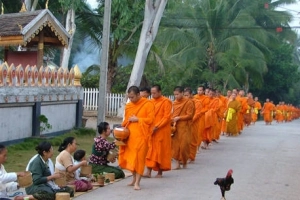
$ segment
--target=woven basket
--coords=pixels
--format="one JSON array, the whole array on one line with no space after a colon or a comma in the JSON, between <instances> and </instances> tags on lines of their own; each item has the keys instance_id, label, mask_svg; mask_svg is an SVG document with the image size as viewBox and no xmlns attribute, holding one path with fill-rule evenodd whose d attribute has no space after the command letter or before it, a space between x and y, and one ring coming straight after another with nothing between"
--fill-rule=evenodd
<instances>
[{"instance_id":1,"label":"woven basket","mask_svg":"<svg viewBox=\"0 0 300 200\"><path fill-rule=\"evenodd\" d=\"M71 198L70 199L70 194L68 193L62 192L64 193L56 193L56 195L55 200L70 200Z\"/></svg>"},{"instance_id":2,"label":"woven basket","mask_svg":"<svg viewBox=\"0 0 300 200\"><path fill-rule=\"evenodd\" d=\"M112 162L116 159L118 155L118 151L115 149L111 150L110 150L107 156L107 160L110 162Z\"/></svg>"},{"instance_id":3,"label":"woven basket","mask_svg":"<svg viewBox=\"0 0 300 200\"><path fill-rule=\"evenodd\" d=\"M105 174L105 179L109 179L111 181L109 182L114 182L115 178L115 174L113 173L109 173Z\"/></svg>"},{"instance_id":4,"label":"woven basket","mask_svg":"<svg viewBox=\"0 0 300 200\"><path fill-rule=\"evenodd\" d=\"M81 176L87 176L91 174L92 174L92 166L91 165L87 165L85 166L81 166L81 171L80 172Z\"/></svg>"},{"instance_id":5,"label":"woven basket","mask_svg":"<svg viewBox=\"0 0 300 200\"><path fill-rule=\"evenodd\" d=\"M63 176L62 177L55 179L54 182L59 186L66 186L67 185L66 178L65 174L61 172L59 173Z\"/></svg>"},{"instance_id":6,"label":"woven basket","mask_svg":"<svg viewBox=\"0 0 300 200\"><path fill-rule=\"evenodd\" d=\"M33 182L32 181L32 177L31 172L27 171L25 171L25 176L21 177L18 177L17 179L19 187L23 187L25 188L31 186Z\"/></svg>"}]
</instances>

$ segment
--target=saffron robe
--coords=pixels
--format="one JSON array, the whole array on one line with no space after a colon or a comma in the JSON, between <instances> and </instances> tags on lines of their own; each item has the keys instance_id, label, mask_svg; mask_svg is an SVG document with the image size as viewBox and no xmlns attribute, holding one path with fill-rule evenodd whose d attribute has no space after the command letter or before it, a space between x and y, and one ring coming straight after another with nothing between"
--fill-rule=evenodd
<instances>
[{"instance_id":1,"label":"saffron robe","mask_svg":"<svg viewBox=\"0 0 300 200\"><path fill-rule=\"evenodd\" d=\"M211 142L212 138L213 139L215 140L220 138L217 136L216 135L216 129L218 129L218 113L220 109L220 100L217 98L210 98L210 103L208 107L209 109L205 114L205 131L208 137L208 138L207 142Z\"/></svg>"},{"instance_id":2,"label":"saffron robe","mask_svg":"<svg viewBox=\"0 0 300 200\"><path fill-rule=\"evenodd\" d=\"M244 115L246 112L248 107L247 103L247 99L244 97L240 97L239 94L236 98L236 100L240 102L241 104L241 108L238 114L238 132L241 132L243 130L244 124Z\"/></svg>"},{"instance_id":3,"label":"saffron robe","mask_svg":"<svg viewBox=\"0 0 300 200\"><path fill-rule=\"evenodd\" d=\"M161 96L160 98L156 99L151 99L155 107L155 117L154 121L153 126L158 128L152 135L150 140L150 144L146 159L146 166L151 168L156 171L161 170L166 171L171 169L171 156L172 158L171 149L171 135L170 137L171 129L171 125L170 127L171 120L172 104L171 100L165 97Z\"/></svg>"},{"instance_id":4,"label":"saffron robe","mask_svg":"<svg viewBox=\"0 0 300 200\"><path fill-rule=\"evenodd\" d=\"M226 133L231 134L235 136L238 135L239 130L238 129L238 114L241 108L241 103L239 101L235 100L231 101L230 101L228 105L228 109L226 115L226 123L227 121L226 129Z\"/></svg>"},{"instance_id":5,"label":"saffron robe","mask_svg":"<svg viewBox=\"0 0 300 200\"><path fill-rule=\"evenodd\" d=\"M256 101L254 105L254 108L252 112L252 122L256 123L255 122L257 121L258 117L259 110L261 110L261 106L260 102Z\"/></svg>"},{"instance_id":6,"label":"saffron robe","mask_svg":"<svg viewBox=\"0 0 300 200\"><path fill-rule=\"evenodd\" d=\"M247 98L247 109L245 114L244 115L244 121L247 126L249 126L251 123L252 119L252 115L251 113L255 105L255 101L251 98Z\"/></svg>"},{"instance_id":7,"label":"saffron robe","mask_svg":"<svg viewBox=\"0 0 300 200\"><path fill-rule=\"evenodd\" d=\"M273 104L269 102L266 102L263 107L262 113L263 111L264 121L267 123L273 122L272 121L273 105Z\"/></svg>"},{"instance_id":8,"label":"saffron robe","mask_svg":"<svg viewBox=\"0 0 300 200\"><path fill-rule=\"evenodd\" d=\"M194 95L194 98L200 100L201 104L200 123L200 134L201 142L199 139L198 144L199 147L202 141L207 141L209 140L208 136L204 130L205 130L205 114L208 110L208 107L210 102L209 97L208 97L204 95Z\"/></svg>"},{"instance_id":9,"label":"saffron robe","mask_svg":"<svg viewBox=\"0 0 300 200\"><path fill-rule=\"evenodd\" d=\"M125 126L129 122L128 128L130 132L127 142L125 146L120 146L119 151L119 164L121 168L124 168L142 175L144 171L145 163L148 147L148 140L152 132L152 126L154 119L155 112L154 111L154 107L153 103L149 100L145 98L141 98L138 102L132 103L134 102L129 102L125 107L125 117L122 126ZM130 122L129 121L129 118L134 115L138 117L138 122Z\"/></svg>"},{"instance_id":10,"label":"saffron robe","mask_svg":"<svg viewBox=\"0 0 300 200\"><path fill-rule=\"evenodd\" d=\"M195 110L192 122L191 130L191 134L190 151L190 155L189 157L192 161L195 160L196 155L199 141L200 140L202 141L200 133L200 124L201 108L201 104L200 100L194 98L191 100L193 100L195 108Z\"/></svg>"},{"instance_id":11,"label":"saffron robe","mask_svg":"<svg viewBox=\"0 0 300 200\"><path fill-rule=\"evenodd\" d=\"M183 164L186 164L190 154L190 145L189 147L191 136L191 126L194 113L194 105L193 101L184 97L180 101L176 100L174 101L173 105L173 109L172 118L174 118L178 116L180 116L180 121L179 119L176 123L176 129L175 134L172 138L172 156L175 160L182 161Z\"/></svg>"}]
</instances>

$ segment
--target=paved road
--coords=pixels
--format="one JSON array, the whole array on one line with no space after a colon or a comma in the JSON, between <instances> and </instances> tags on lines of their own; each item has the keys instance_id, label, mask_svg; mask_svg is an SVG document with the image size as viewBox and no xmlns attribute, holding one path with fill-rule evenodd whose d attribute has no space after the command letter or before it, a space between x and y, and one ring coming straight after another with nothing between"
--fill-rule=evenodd
<instances>
[{"instance_id":1,"label":"paved road","mask_svg":"<svg viewBox=\"0 0 300 200\"><path fill-rule=\"evenodd\" d=\"M237 137L222 137L219 144L213 144L209 150L202 151L197 157L196 163L188 165L188 169L166 172L162 179L150 178L143 178L141 184L142 190L138 191L134 191L131 187L125 185L130 182L131 178L126 179L104 187L75 198L75 200L98 199L108 199L113 200L124 199L133 200L137 199L150 200L154 199L171 200L191 199L212 200L219 200L221 196L218 186L212 185L216 177L224 177L228 169L232 168L235 182L232 186L230 191L226 193L227 200L300 200L300 127L300 119L289 123L277 124L267 126L260 122L253 126L246 128L241 136Z\"/></svg>"}]
</instances>

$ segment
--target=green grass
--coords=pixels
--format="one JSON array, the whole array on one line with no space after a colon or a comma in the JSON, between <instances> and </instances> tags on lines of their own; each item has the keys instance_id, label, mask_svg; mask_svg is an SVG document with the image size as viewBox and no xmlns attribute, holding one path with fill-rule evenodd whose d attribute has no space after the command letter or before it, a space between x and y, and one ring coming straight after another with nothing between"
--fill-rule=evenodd
<instances>
[{"instance_id":1,"label":"green grass","mask_svg":"<svg viewBox=\"0 0 300 200\"><path fill-rule=\"evenodd\" d=\"M35 149L39 142L47 140L51 143L54 149L54 154L52 160L55 164L55 157L59 154L58 149L59 146L62 142L64 138L72 136L75 137L77 143L79 143L79 146L77 146L77 149L82 149L86 151L86 155L90 155L93 143L93 139L96 133L95 130L91 129L83 128L75 129L65 134L51 138L32 138L26 139L21 143L13 145L7 147L8 151L7 160L4 164L5 168L7 172L13 172L24 171L30 158L37 153Z\"/></svg>"}]
</instances>

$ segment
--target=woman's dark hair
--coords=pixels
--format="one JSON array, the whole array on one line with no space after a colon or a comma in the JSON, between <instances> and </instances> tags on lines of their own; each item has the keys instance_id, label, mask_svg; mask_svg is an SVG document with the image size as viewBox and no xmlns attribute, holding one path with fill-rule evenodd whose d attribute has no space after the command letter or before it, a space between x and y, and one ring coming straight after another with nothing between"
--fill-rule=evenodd
<instances>
[{"instance_id":1,"label":"woman's dark hair","mask_svg":"<svg viewBox=\"0 0 300 200\"><path fill-rule=\"evenodd\" d=\"M5 148L6 150L6 147L2 144L0 144L0 155L2 153Z\"/></svg>"},{"instance_id":2,"label":"woman's dark hair","mask_svg":"<svg viewBox=\"0 0 300 200\"><path fill-rule=\"evenodd\" d=\"M74 154L74 156L73 156L76 161L81 161L82 159L82 157L83 159L86 153L84 150L77 150Z\"/></svg>"},{"instance_id":3,"label":"woman's dark hair","mask_svg":"<svg viewBox=\"0 0 300 200\"><path fill-rule=\"evenodd\" d=\"M66 149L69 144L72 144L75 138L73 137L68 137L66 138L65 138L63 142L59 147L58 151L60 152Z\"/></svg>"},{"instance_id":4,"label":"woman's dark hair","mask_svg":"<svg viewBox=\"0 0 300 200\"><path fill-rule=\"evenodd\" d=\"M98 133L101 134L104 132L106 132L108 128L109 124L106 122L100 122L98 126L97 125L98 131Z\"/></svg>"},{"instance_id":5,"label":"woman's dark hair","mask_svg":"<svg viewBox=\"0 0 300 200\"><path fill-rule=\"evenodd\" d=\"M42 142L40 142L35 148L35 149L38 153L39 155L43 156L43 152L46 151L44 152L49 152L52 146L50 142L44 141Z\"/></svg>"}]
</instances>

